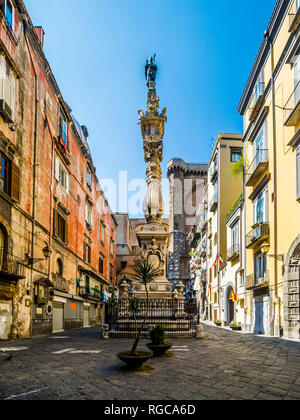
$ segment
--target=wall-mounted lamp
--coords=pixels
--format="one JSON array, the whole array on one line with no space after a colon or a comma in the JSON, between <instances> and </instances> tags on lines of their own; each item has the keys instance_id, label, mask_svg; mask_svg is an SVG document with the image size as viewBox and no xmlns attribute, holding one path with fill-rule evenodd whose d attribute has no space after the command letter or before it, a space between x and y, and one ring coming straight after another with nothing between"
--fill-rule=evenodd
<instances>
[{"instance_id":1,"label":"wall-mounted lamp","mask_svg":"<svg viewBox=\"0 0 300 420\"><path fill-rule=\"evenodd\" d=\"M26 252L26 256L28 260L30 265L33 265L39 262L47 260L50 258L52 252L48 245L47 244L45 248L43 248L43 252L44 258L33 258L27 253Z\"/></svg>"}]
</instances>

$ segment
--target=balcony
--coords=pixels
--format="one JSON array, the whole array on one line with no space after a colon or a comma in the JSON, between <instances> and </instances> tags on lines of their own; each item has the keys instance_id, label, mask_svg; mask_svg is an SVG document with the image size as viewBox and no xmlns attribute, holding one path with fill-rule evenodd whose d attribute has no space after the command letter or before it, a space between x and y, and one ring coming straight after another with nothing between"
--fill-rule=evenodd
<instances>
[{"instance_id":1,"label":"balcony","mask_svg":"<svg viewBox=\"0 0 300 420\"><path fill-rule=\"evenodd\" d=\"M209 207L210 212L215 212L218 206L218 195L214 195L214 196L211 201Z\"/></svg>"},{"instance_id":2,"label":"balcony","mask_svg":"<svg viewBox=\"0 0 300 420\"><path fill-rule=\"evenodd\" d=\"M56 274L53 274L52 277L52 282L56 290L67 293L69 292L69 286L70 282L68 281Z\"/></svg>"},{"instance_id":3,"label":"balcony","mask_svg":"<svg viewBox=\"0 0 300 420\"><path fill-rule=\"evenodd\" d=\"M4 280L13 281L17 281L25 278L25 269L24 260L17 257L9 253L2 249L0 249L0 278Z\"/></svg>"},{"instance_id":4,"label":"balcony","mask_svg":"<svg viewBox=\"0 0 300 420\"><path fill-rule=\"evenodd\" d=\"M253 274L246 277L246 289L249 290L253 290L259 288L264 288L269 286L269 273L268 271L264 273L264 277L259 278L256 274Z\"/></svg>"},{"instance_id":5,"label":"balcony","mask_svg":"<svg viewBox=\"0 0 300 420\"><path fill-rule=\"evenodd\" d=\"M215 179L218 173L218 165L215 163L214 162L209 171L210 178L210 180L212 183Z\"/></svg>"},{"instance_id":6,"label":"balcony","mask_svg":"<svg viewBox=\"0 0 300 420\"><path fill-rule=\"evenodd\" d=\"M255 120L259 112L264 101L264 91L265 85L263 82L259 82L257 86L258 86L256 91L253 97L249 107L249 121L251 122Z\"/></svg>"},{"instance_id":7,"label":"balcony","mask_svg":"<svg viewBox=\"0 0 300 420\"><path fill-rule=\"evenodd\" d=\"M300 22L300 9L298 6L298 1L296 0L294 0L290 9L289 13L290 25L289 32L294 33L295 33L299 26Z\"/></svg>"},{"instance_id":8,"label":"balcony","mask_svg":"<svg viewBox=\"0 0 300 420\"><path fill-rule=\"evenodd\" d=\"M287 126L296 126L299 124L300 120L300 83L299 81L293 92L289 98L284 108L285 116L285 121L284 125Z\"/></svg>"},{"instance_id":9,"label":"balcony","mask_svg":"<svg viewBox=\"0 0 300 420\"><path fill-rule=\"evenodd\" d=\"M205 243L203 243L199 253L201 255L199 256L204 258L206 256L207 252L207 247Z\"/></svg>"},{"instance_id":10,"label":"balcony","mask_svg":"<svg viewBox=\"0 0 300 420\"><path fill-rule=\"evenodd\" d=\"M261 223L256 225L251 232L246 236L246 248L248 249L252 249L256 247L262 242L269 239L270 231L269 224L267 223Z\"/></svg>"},{"instance_id":11,"label":"balcony","mask_svg":"<svg viewBox=\"0 0 300 420\"><path fill-rule=\"evenodd\" d=\"M253 161L249 167L248 167L246 175L246 185L249 186L255 186L258 181L262 175L267 169L269 165L269 151L266 149L259 149Z\"/></svg>"},{"instance_id":12,"label":"balcony","mask_svg":"<svg viewBox=\"0 0 300 420\"><path fill-rule=\"evenodd\" d=\"M229 250L228 248L227 255L227 260L230 261L231 261L239 257L240 253L240 246L239 244L235 244L237 245L233 245Z\"/></svg>"},{"instance_id":13,"label":"balcony","mask_svg":"<svg viewBox=\"0 0 300 420\"><path fill-rule=\"evenodd\" d=\"M93 288L85 286L84 287L80 287L79 291L79 295L82 297L87 298L92 298L103 301L104 296L102 291L96 288Z\"/></svg>"}]
</instances>

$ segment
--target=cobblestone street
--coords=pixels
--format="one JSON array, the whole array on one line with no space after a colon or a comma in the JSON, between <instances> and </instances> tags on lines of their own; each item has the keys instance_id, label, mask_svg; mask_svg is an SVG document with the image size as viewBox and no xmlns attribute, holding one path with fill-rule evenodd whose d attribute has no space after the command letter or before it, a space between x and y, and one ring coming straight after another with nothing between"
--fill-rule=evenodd
<instances>
[{"instance_id":1,"label":"cobblestone street","mask_svg":"<svg viewBox=\"0 0 300 420\"><path fill-rule=\"evenodd\" d=\"M98 327L27 340L0 344L0 399L47 400L61 399L114 400L147 400L260 399L300 399L300 343L237 333L205 325L206 340L173 340L174 347L168 355L151 360L142 368L136 371L128 371L117 357L117 352L129 350L132 340L111 339L107 341L100 340ZM147 343L142 340L141 349Z\"/></svg>"}]
</instances>

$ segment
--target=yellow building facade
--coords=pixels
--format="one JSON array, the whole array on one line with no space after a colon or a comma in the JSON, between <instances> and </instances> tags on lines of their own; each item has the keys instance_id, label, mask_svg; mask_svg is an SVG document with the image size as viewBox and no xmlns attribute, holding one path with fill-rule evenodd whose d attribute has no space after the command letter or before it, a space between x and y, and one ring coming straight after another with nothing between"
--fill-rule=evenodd
<instances>
[{"instance_id":1,"label":"yellow building facade","mask_svg":"<svg viewBox=\"0 0 300 420\"><path fill-rule=\"evenodd\" d=\"M300 339L300 302L299 298L300 276L300 91L300 42L299 38L300 10L300 0L278 0L274 10L242 96L237 112L244 117L244 147L245 167L244 182L245 204L245 237L246 307L247 315L251 320L251 328L254 333Z\"/></svg>"}]
</instances>

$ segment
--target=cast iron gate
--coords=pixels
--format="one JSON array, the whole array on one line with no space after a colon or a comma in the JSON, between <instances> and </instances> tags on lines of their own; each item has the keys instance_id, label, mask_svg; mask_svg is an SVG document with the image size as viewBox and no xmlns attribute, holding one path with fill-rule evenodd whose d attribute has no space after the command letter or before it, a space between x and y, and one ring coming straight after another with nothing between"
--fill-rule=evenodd
<instances>
[{"instance_id":1,"label":"cast iron gate","mask_svg":"<svg viewBox=\"0 0 300 420\"><path fill-rule=\"evenodd\" d=\"M147 339L149 329L156 324L165 324L167 335L168 337L187 338L195 337L196 331L196 314L187 309L184 304L176 299L166 300L160 298L155 300L150 300L148 317L143 329L142 337ZM135 336L136 330L141 328L143 323L144 317L147 312L147 300L138 300L136 313L129 310L129 305L128 301L121 301L113 303L107 303L106 308L106 323L109 327L111 337L126 338L130 338Z\"/></svg>"}]
</instances>

